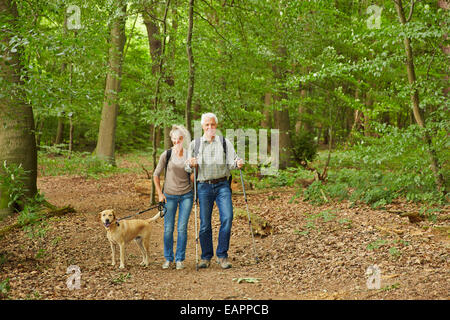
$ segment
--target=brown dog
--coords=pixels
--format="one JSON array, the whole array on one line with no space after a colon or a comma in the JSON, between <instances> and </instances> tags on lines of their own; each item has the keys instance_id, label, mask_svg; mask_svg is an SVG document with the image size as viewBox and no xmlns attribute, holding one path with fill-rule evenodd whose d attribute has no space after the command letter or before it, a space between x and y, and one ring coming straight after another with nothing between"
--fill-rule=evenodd
<instances>
[{"instance_id":1,"label":"brown dog","mask_svg":"<svg viewBox=\"0 0 450 320\"><path fill-rule=\"evenodd\" d=\"M148 266L149 244L150 240L151 224L150 222L157 220L161 214L159 212L152 218L144 220L121 220L120 223L116 219L113 208L100 212L100 218L107 232L107 237L110 242L112 253L112 265L115 266L115 244L118 244L120 249L120 264L119 268L125 268L125 244L134 239L141 251L143 258L141 265Z\"/></svg>"}]
</instances>

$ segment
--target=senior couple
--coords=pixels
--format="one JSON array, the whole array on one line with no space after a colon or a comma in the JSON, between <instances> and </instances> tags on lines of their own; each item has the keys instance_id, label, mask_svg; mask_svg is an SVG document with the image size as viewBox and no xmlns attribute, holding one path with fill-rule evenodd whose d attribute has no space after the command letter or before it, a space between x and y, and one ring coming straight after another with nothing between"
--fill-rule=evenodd
<instances>
[{"instance_id":1,"label":"senior couple","mask_svg":"<svg viewBox=\"0 0 450 320\"><path fill-rule=\"evenodd\" d=\"M197 142L193 140L186 149L182 147L189 139L189 132L182 126L173 126L170 135L173 144L168 161L168 150L163 152L153 176L160 202L165 202L166 212L164 219L164 253L165 261L161 268L168 269L175 260L176 269L183 269L187 240L187 227L194 199L194 194L192 185L194 168L197 168L197 193L200 209L200 224L199 237L201 248L201 259L198 268L208 268L214 254L212 236L211 217L215 201L219 211L220 227L216 252L217 261L223 269L232 268L228 258L228 254L233 216L233 211L230 186L228 180L231 169L242 168L244 161L237 157L233 146L229 140L216 136L216 130L218 123L217 117L212 113L204 113L201 118L201 124L204 134ZM177 209L179 209L178 217L176 253L174 258L173 243L173 234ZM164 169L165 175L163 190L160 185L160 175Z\"/></svg>"}]
</instances>

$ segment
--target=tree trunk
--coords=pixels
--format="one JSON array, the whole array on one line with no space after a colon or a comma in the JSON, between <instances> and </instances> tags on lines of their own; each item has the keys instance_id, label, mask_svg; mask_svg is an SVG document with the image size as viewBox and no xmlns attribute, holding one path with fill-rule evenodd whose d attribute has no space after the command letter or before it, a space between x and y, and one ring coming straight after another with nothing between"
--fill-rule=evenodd
<instances>
[{"instance_id":1,"label":"tree trunk","mask_svg":"<svg viewBox=\"0 0 450 320\"><path fill-rule=\"evenodd\" d=\"M444 10L449 10L450 8L450 2L447 0L438 0L438 7ZM449 55L450 53L450 45L443 45L442 48L443 53L447 55ZM446 97L450 91L450 87L447 87L443 89L443 92ZM448 82L449 84L449 76L446 69L446 71L444 71L445 74L444 78L447 84ZM448 34L445 34L444 36L444 40L447 40L448 38ZM444 21L441 25L445 28L445 23Z\"/></svg>"},{"instance_id":2,"label":"tree trunk","mask_svg":"<svg viewBox=\"0 0 450 320\"><path fill-rule=\"evenodd\" d=\"M293 164L293 159L292 144L290 136L290 124L289 109L287 105L283 105L280 110L279 105L274 111L274 122L275 128L279 128L279 149L280 153L279 166L280 169L285 169ZM272 67L274 74L277 83L282 83L284 79L284 70L282 70L282 67L277 65ZM273 97L273 101L280 101L283 99L287 100L287 95L284 88L281 88ZM282 45L278 45L277 51L283 61L286 56L286 49Z\"/></svg>"},{"instance_id":3,"label":"tree trunk","mask_svg":"<svg viewBox=\"0 0 450 320\"><path fill-rule=\"evenodd\" d=\"M364 112L363 114L364 124L364 136L368 137L371 133L370 123L370 119L368 115L368 112ZM373 104L374 102L372 96L369 94L371 93L366 92L365 97L365 101L366 109L371 109L373 108Z\"/></svg>"},{"instance_id":4,"label":"tree trunk","mask_svg":"<svg viewBox=\"0 0 450 320\"><path fill-rule=\"evenodd\" d=\"M263 113L264 117L261 121L261 127L265 129L269 129L272 128L272 119L270 109L270 107L272 103L272 95L270 92L266 92L264 96L264 108Z\"/></svg>"},{"instance_id":5,"label":"tree trunk","mask_svg":"<svg viewBox=\"0 0 450 320\"><path fill-rule=\"evenodd\" d=\"M162 58L161 54L163 45L161 39L161 35L160 28L153 17L157 14L154 7L146 6L142 15L147 32L148 38L150 55L152 59L152 75L163 77L160 74L160 62ZM171 57L174 58L176 46L176 40L175 38L178 22L176 17L177 13L176 6L171 10L175 17L171 24L173 26L169 45L171 45ZM171 144L170 136L169 135L171 128L170 126L164 126L163 134L164 136L164 149L170 148ZM172 87L175 85L173 72L168 72L170 73L164 81L170 86ZM169 102L175 108L175 98L170 96ZM153 137L153 125L150 127L151 137ZM160 137L157 134L156 144L160 141Z\"/></svg>"},{"instance_id":6,"label":"tree trunk","mask_svg":"<svg viewBox=\"0 0 450 320\"><path fill-rule=\"evenodd\" d=\"M21 165L25 169L27 173L24 179L26 191L25 196L29 198L33 197L37 191L36 183L37 177L37 157L34 122L32 107L25 102L23 88L23 83L20 79L22 67L21 62L20 49L14 52L9 49L9 44L12 37L16 36L15 29L18 22L18 13L15 1L7 0L0 0L0 15L4 16L2 28L0 35L0 44L5 47L0 58L0 76L1 92L8 93L0 98L0 174L3 174L2 170L4 162L8 165L14 164ZM9 196L8 191L0 188L0 215L12 213L11 208L7 207Z\"/></svg>"},{"instance_id":7,"label":"tree trunk","mask_svg":"<svg viewBox=\"0 0 450 320\"><path fill-rule=\"evenodd\" d=\"M192 102L194 89L195 73L194 59L192 49L192 44L193 22L193 16L194 0L189 0L188 21L188 29L186 47L187 54L189 65L188 88L185 113L186 127L190 133L193 138L192 123Z\"/></svg>"},{"instance_id":8,"label":"tree trunk","mask_svg":"<svg viewBox=\"0 0 450 320\"><path fill-rule=\"evenodd\" d=\"M73 121L73 114L69 114L69 151L68 157L70 160L73 149L73 134L74 130Z\"/></svg>"},{"instance_id":9,"label":"tree trunk","mask_svg":"<svg viewBox=\"0 0 450 320\"><path fill-rule=\"evenodd\" d=\"M416 78L411 41L409 38L404 38L404 45L406 56L406 65L409 84L413 87L411 95L411 99L414 117L417 123L421 128L425 128L425 122L420 107L419 93L415 86ZM431 138L425 129L423 138L428 148L430 159L431 168L435 176L435 180L439 191L446 193L444 177L440 172L440 170L436 152L433 147ZM407 24L403 7L401 0L394 0L395 5L400 23L403 25Z\"/></svg>"},{"instance_id":10,"label":"tree trunk","mask_svg":"<svg viewBox=\"0 0 450 320\"><path fill-rule=\"evenodd\" d=\"M155 97L153 103L153 110L157 110L159 106L160 94L160 85L161 81L164 77L164 60L166 41L166 23L170 0L167 0L165 5L164 16L162 20L163 31L162 36L162 41L158 39L159 37L154 36L159 33L159 27L152 21L150 13L153 8L146 8L147 14L144 13L143 17L147 30L150 48L150 52L153 62L152 72L157 75L157 79L155 87ZM157 131L159 130L157 126L153 125L152 136L152 168L154 173L156 168L157 160L156 156L157 152ZM155 197L156 191L153 180L152 181L152 187L150 199L151 205L156 203Z\"/></svg>"},{"instance_id":11,"label":"tree trunk","mask_svg":"<svg viewBox=\"0 0 450 320\"><path fill-rule=\"evenodd\" d=\"M172 12L171 31L169 37L168 49L169 51L169 57L170 61L175 61L177 45L178 18L177 0L172 1L172 7L171 14ZM173 64L169 69L168 75L166 79L166 83L171 87L170 91L174 92L175 80L175 75L174 70L176 66ZM171 126L167 124L164 128L164 148L165 150L169 149L172 145L170 136ZM172 110L176 110L176 100L174 95L170 95L168 98L168 103L172 106Z\"/></svg>"},{"instance_id":12,"label":"tree trunk","mask_svg":"<svg viewBox=\"0 0 450 320\"><path fill-rule=\"evenodd\" d=\"M54 144L57 145L63 143L64 127L64 111L62 111L60 115L58 117L57 131L55 140Z\"/></svg>"},{"instance_id":13,"label":"tree trunk","mask_svg":"<svg viewBox=\"0 0 450 320\"><path fill-rule=\"evenodd\" d=\"M105 94L99 131L96 153L98 157L115 165L115 135L118 111L118 95L121 89L121 78L123 58L123 51L126 39L125 32L126 10L126 5L121 0L117 0L117 6L122 9L121 15L113 20L110 36L109 65L105 88Z\"/></svg>"},{"instance_id":14,"label":"tree trunk","mask_svg":"<svg viewBox=\"0 0 450 320\"><path fill-rule=\"evenodd\" d=\"M301 88L300 93L302 100L298 107L298 117L297 121L295 125L295 131L296 133L300 133L304 128L304 124L301 118L303 113L306 112L306 108L303 105L303 100L306 96L306 89L302 89Z\"/></svg>"}]
</instances>

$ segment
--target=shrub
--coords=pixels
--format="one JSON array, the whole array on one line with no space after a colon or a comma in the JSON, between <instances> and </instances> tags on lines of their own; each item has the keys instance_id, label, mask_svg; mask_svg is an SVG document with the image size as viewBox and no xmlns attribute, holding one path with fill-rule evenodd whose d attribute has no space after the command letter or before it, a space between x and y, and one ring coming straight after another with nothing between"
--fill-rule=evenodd
<instances>
[{"instance_id":1,"label":"shrub","mask_svg":"<svg viewBox=\"0 0 450 320\"><path fill-rule=\"evenodd\" d=\"M317 150L318 146L316 142L313 134L305 131L300 131L302 132L296 133L291 135L293 151L295 158L298 162L307 161L313 161L317 154Z\"/></svg>"}]
</instances>

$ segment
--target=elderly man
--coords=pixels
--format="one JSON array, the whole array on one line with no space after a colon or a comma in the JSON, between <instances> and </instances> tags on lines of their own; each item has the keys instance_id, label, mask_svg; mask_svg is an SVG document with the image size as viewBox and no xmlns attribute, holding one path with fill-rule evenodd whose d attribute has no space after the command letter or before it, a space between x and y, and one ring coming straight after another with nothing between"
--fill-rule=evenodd
<instances>
[{"instance_id":1,"label":"elderly man","mask_svg":"<svg viewBox=\"0 0 450 320\"><path fill-rule=\"evenodd\" d=\"M188 149L188 158L185 169L188 172L192 172L195 166L198 170L197 178L198 184L197 190L200 209L200 223L199 238L202 251L199 268L206 268L210 266L210 261L214 254L213 249L211 219L214 202L216 202L219 211L220 223L221 223L218 237L218 243L216 251L217 261L223 269L232 268L228 260L228 253L233 216L233 211L230 186L228 180L231 169L242 168L244 161L237 157L233 146L231 142L223 137L216 136L216 130L218 123L217 117L212 113L202 114L201 123L204 132L203 136L192 141Z\"/></svg>"}]
</instances>

